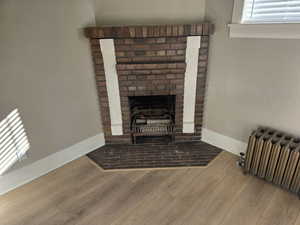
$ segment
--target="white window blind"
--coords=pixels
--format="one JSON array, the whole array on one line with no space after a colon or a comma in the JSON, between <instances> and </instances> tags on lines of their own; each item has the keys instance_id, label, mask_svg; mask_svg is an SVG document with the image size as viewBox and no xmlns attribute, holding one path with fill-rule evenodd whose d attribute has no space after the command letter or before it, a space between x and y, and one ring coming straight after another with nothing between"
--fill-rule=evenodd
<instances>
[{"instance_id":1,"label":"white window blind","mask_svg":"<svg viewBox=\"0 0 300 225\"><path fill-rule=\"evenodd\" d=\"M28 150L30 146L23 126L21 118L17 109L15 109L3 119L0 123L0 176L6 171L13 165L23 157Z\"/></svg>"},{"instance_id":2,"label":"white window blind","mask_svg":"<svg viewBox=\"0 0 300 225\"><path fill-rule=\"evenodd\" d=\"M300 0L245 0L243 14L242 19L242 23L300 23Z\"/></svg>"}]
</instances>

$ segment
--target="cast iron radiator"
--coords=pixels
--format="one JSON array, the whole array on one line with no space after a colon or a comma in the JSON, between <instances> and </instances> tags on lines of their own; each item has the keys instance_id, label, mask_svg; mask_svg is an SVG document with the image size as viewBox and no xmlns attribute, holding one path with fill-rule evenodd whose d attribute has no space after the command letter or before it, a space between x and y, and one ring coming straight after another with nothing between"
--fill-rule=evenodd
<instances>
[{"instance_id":1,"label":"cast iron radiator","mask_svg":"<svg viewBox=\"0 0 300 225\"><path fill-rule=\"evenodd\" d=\"M241 165L246 173L259 177L297 194L300 198L300 138L297 138L279 131L268 128L260 127L250 135L246 154L244 159L242 159Z\"/></svg>"}]
</instances>

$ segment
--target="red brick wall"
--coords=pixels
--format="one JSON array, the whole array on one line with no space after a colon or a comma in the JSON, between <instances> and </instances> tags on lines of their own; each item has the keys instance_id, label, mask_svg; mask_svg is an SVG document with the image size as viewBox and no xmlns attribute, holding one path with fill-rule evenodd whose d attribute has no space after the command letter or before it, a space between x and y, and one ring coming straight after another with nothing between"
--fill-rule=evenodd
<instances>
[{"instance_id":1,"label":"red brick wall","mask_svg":"<svg viewBox=\"0 0 300 225\"><path fill-rule=\"evenodd\" d=\"M115 45L116 51L117 63L123 63L158 62L172 62L176 61L183 62L185 61L186 37L176 37L172 38L164 37L159 38L146 38L124 39L115 39Z\"/></svg>"},{"instance_id":2,"label":"red brick wall","mask_svg":"<svg viewBox=\"0 0 300 225\"><path fill-rule=\"evenodd\" d=\"M201 41L201 47L199 51L199 59L197 81L195 119L195 134L183 134L182 132L184 81L185 67L185 54L187 37L178 35L178 27L176 31L177 35L167 37L165 31L156 33L159 37L148 36L135 38L119 38L124 36L124 33L114 30L114 40L120 91L121 105L123 124L123 136L111 136L109 108L103 63L99 42L99 38L90 38L92 53L95 69L96 80L105 138L107 143L111 143L130 142L130 117L128 96L153 95L176 95L176 108L175 117L176 130L175 141L200 140L203 114L208 54L209 34L209 30L210 26L204 25L197 29L197 24L194 29L202 34ZM148 26L144 30L145 34L150 31ZM105 37L113 35L107 31ZM204 30L204 26L206 26L205 36L203 34ZM103 34L106 32L101 30ZM98 33L100 28L97 28Z\"/></svg>"}]
</instances>

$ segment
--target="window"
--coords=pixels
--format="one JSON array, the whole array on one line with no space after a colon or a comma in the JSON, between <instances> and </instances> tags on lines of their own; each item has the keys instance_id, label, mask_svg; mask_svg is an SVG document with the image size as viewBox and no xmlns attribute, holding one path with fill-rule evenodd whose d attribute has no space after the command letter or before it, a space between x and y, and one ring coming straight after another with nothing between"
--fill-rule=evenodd
<instances>
[{"instance_id":1,"label":"window","mask_svg":"<svg viewBox=\"0 0 300 225\"><path fill-rule=\"evenodd\" d=\"M231 38L262 38L285 39L300 39L300 0L234 0L234 6L232 20L232 24L229 24Z\"/></svg>"},{"instance_id":2,"label":"window","mask_svg":"<svg viewBox=\"0 0 300 225\"><path fill-rule=\"evenodd\" d=\"M300 0L245 0L242 19L242 23L295 23L300 22Z\"/></svg>"},{"instance_id":3,"label":"window","mask_svg":"<svg viewBox=\"0 0 300 225\"><path fill-rule=\"evenodd\" d=\"M18 161L22 159L28 150L30 146L23 126L21 118L19 114L18 109L15 109L0 122L0 176L5 172L13 165Z\"/></svg>"}]
</instances>

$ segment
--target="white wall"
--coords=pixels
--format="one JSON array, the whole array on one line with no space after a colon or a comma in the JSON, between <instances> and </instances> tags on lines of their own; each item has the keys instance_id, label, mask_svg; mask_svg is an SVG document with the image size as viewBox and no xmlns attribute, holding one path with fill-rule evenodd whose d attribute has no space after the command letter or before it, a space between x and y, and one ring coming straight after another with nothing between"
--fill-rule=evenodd
<instances>
[{"instance_id":1,"label":"white wall","mask_svg":"<svg viewBox=\"0 0 300 225\"><path fill-rule=\"evenodd\" d=\"M18 167L26 165L45 157L53 153L100 133L102 129L100 119L90 51L88 40L83 36L82 29L88 25L94 25L95 21L93 8L88 0L50 0L28 0L24 1L10 0L1 0L0 6L0 120L12 110L18 108L23 119L31 146L28 154L29 158L20 163Z\"/></svg>"},{"instance_id":2,"label":"white wall","mask_svg":"<svg viewBox=\"0 0 300 225\"><path fill-rule=\"evenodd\" d=\"M112 25L145 24L158 24L195 23L200 21L204 18L205 12L205 0L190 0L186 1L182 0L122 0L124 1L116 0L95 0L96 10L96 20L98 25Z\"/></svg>"},{"instance_id":3,"label":"white wall","mask_svg":"<svg viewBox=\"0 0 300 225\"><path fill-rule=\"evenodd\" d=\"M205 113L205 127L219 133L242 141L246 141L251 130L256 128L259 125L265 125L300 135L300 71L299 67L300 57L300 40L281 40L259 39L229 39L227 24L230 23L232 14L233 0L224 1L214 0L208 0L206 3L206 18L216 24L216 32L211 39L208 74L208 86Z\"/></svg>"}]
</instances>

